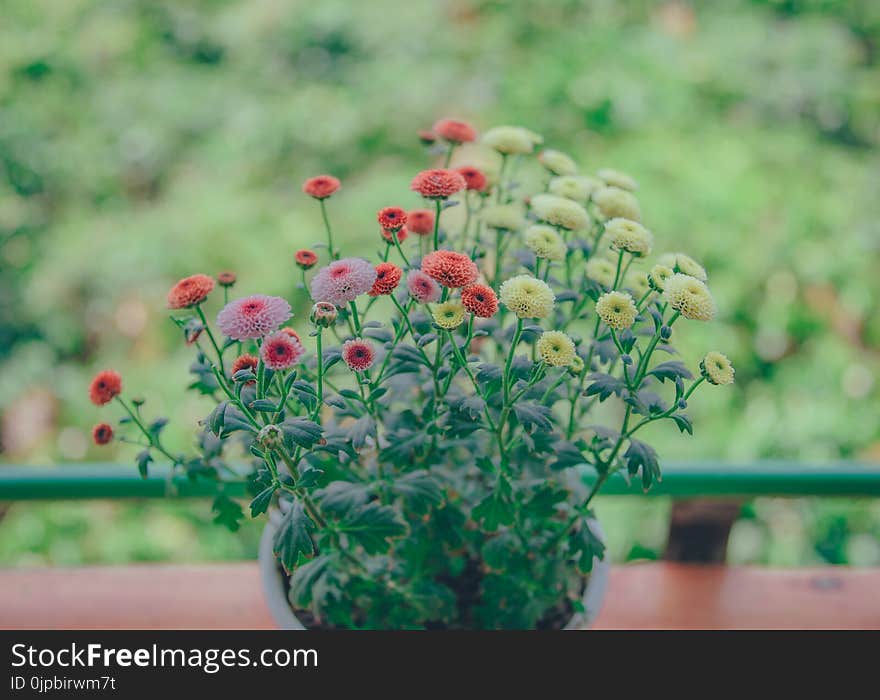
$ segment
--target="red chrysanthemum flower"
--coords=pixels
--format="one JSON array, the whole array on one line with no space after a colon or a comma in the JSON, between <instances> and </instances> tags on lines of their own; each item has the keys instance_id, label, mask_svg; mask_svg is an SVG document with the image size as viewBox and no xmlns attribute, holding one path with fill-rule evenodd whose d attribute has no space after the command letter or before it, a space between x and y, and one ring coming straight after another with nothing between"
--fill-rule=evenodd
<instances>
[{"instance_id":1,"label":"red chrysanthemum flower","mask_svg":"<svg viewBox=\"0 0 880 700\"><path fill-rule=\"evenodd\" d=\"M475 167L469 166L462 166L455 170L462 175L465 180L467 189L480 192L485 190L487 183L486 175L482 171Z\"/></svg>"},{"instance_id":2,"label":"red chrysanthemum flower","mask_svg":"<svg viewBox=\"0 0 880 700\"><path fill-rule=\"evenodd\" d=\"M260 357L267 368L277 371L287 369L293 366L306 351L300 342L282 330L266 336L260 348Z\"/></svg>"},{"instance_id":3,"label":"red chrysanthemum flower","mask_svg":"<svg viewBox=\"0 0 880 700\"><path fill-rule=\"evenodd\" d=\"M436 122L433 127L433 132L442 138L449 142L457 144L475 141L477 136L476 128L465 122L451 119L443 119Z\"/></svg>"},{"instance_id":4,"label":"red chrysanthemum flower","mask_svg":"<svg viewBox=\"0 0 880 700\"><path fill-rule=\"evenodd\" d=\"M370 342L360 338L355 338L344 342L342 350L342 355L343 359L350 369L354 371L360 372L368 370L373 364L375 359L375 352Z\"/></svg>"},{"instance_id":5,"label":"red chrysanthemum flower","mask_svg":"<svg viewBox=\"0 0 880 700\"><path fill-rule=\"evenodd\" d=\"M318 261L318 256L314 251L307 249L301 249L295 252L295 260L297 265L303 270L307 270L313 267Z\"/></svg>"},{"instance_id":6,"label":"red chrysanthemum flower","mask_svg":"<svg viewBox=\"0 0 880 700\"><path fill-rule=\"evenodd\" d=\"M438 250L427 255L422 259L421 269L430 277L445 287L454 288L465 287L474 283L479 275L477 265L466 255L448 250Z\"/></svg>"},{"instance_id":7,"label":"red chrysanthemum flower","mask_svg":"<svg viewBox=\"0 0 880 700\"><path fill-rule=\"evenodd\" d=\"M499 305L497 297L495 293L490 287L480 284L475 284L469 286L462 290L461 295L461 301L463 306L474 315L483 318L490 318L498 311Z\"/></svg>"},{"instance_id":8,"label":"red chrysanthemum flower","mask_svg":"<svg viewBox=\"0 0 880 700\"><path fill-rule=\"evenodd\" d=\"M341 183L339 179L330 175L321 175L307 179L302 188L305 193L319 200L328 198L340 189Z\"/></svg>"},{"instance_id":9,"label":"red chrysanthemum flower","mask_svg":"<svg viewBox=\"0 0 880 700\"><path fill-rule=\"evenodd\" d=\"M230 271L226 271L218 273L217 278L217 282L223 287L232 287L236 283L237 279L236 274Z\"/></svg>"},{"instance_id":10,"label":"red chrysanthemum flower","mask_svg":"<svg viewBox=\"0 0 880 700\"><path fill-rule=\"evenodd\" d=\"M393 236L397 238L398 243L403 242L408 236L408 228L405 226L395 232L384 229L380 229L380 232L384 240L390 243L394 242Z\"/></svg>"},{"instance_id":11,"label":"red chrysanthemum flower","mask_svg":"<svg viewBox=\"0 0 880 700\"><path fill-rule=\"evenodd\" d=\"M244 354L235 359L231 369L231 376L234 377L237 372L247 369L251 370L256 375L260 358L250 354ZM253 384L255 380L251 380L247 384Z\"/></svg>"},{"instance_id":12,"label":"red chrysanthemum flower","mask_svg":"<svg viewBox=\"0 0 880 700\"><path fill-rule=\"evenodd\" d=\"M407 226L408 230L417 235L430 235L433 231L435 217L433 212L427 209L410 210L407 215Z\"/></svg>"},{"instance_id":13,"label":"red chrysanthemum flower","mask_svg":"<svg viewBox=\"0 0 880 700\"><path fill-rule=\"evenodd\" d=\"M167 304L169 309L179 309L193 307L203 302L214 288L214 279L207 275L201 274L196 274L181 280L172 287L167 296Z\"/></svg>"},{"instance_id":14,"label":"red chrysanthemum flower","mask_svg":"<svg viewBox=\"0 0 880 700\"><path fill-rule=\"evenodd\" d=\"M114 434L112 426L106 423L99 423L92 428L92 436L93 440L96 445L106 445L112 441Z\"/></svg>"},{"instance_id":15,"label":"red chrysanthemum flower","mask_svg":"<svg viewBox=\"0 0 880 700\"><path fill-rule=\"evenodd\" d=\"M412 181L410 189L429 199L445 199L466 188L466 183L462 175L454 170L444 169L430 169L418 173Z\"/></svg>"},{"instance_id":16,"label":"red chrysanthemum flower","mask_svg":"<svg viewBox=\"0 0 880 700\"><path fill-rule=\"evenodd\" d=\"M402 277L402 269L393 263L385 262L376 266L377 278L368 294L373 297L391 294L399 284Z\"/></svg>"},{"instance_id":17,"label":"red chrysanthemum flower","mask_svg":"<svg viewBox=\"0 0 880 700\"><path fill-rule=\"evenodd\" d=\"M281 327L280 331L285 333L292 338L301 343L301 338L296 330L290 327Z\"/></svg>"},{"instance_id":18,"label":"red chrysanthemum flower","mask_svg":"<svg viewBox=\"0 0 880 700\"><path fill-rule=\"evenodd\" d=\"M389 231L396 231L403 227L407 222L407 215L406 211L399 207L385 207L377 212L377 219L383 229Z\"/></svg>"},{"instance_id":19,"label":"red chrysanthemum flower","mask_svg":"<svg viewBox=\"0 0 880 700\"><path fill-rule=\"evenodd\" d=\"M421 130L417 132L417 134L419 139L423 145L428 146L433 145L436 141L436 135L430 130Z\"/></svg>"},{"instance_id":20,"label":"red chrysanthemum flower","mask_svg":"<svg viewBox=\"0 0 880 700\"><path fill-rule=\"evenodd\" d=\"M93 379L90 385L89 392L90 400L96 405L100 406L108 403L121 393L122 389L122 380L120 375L116 372L112 370L105 370L98 373Z\"/></svg>"}]
</instances>

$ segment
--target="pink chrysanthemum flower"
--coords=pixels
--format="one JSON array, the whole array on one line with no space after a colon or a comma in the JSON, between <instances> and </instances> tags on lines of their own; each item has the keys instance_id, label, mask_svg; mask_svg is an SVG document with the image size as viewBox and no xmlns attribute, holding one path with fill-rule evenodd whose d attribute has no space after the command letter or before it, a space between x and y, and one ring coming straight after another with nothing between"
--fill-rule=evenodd
<instances>
[{"instance_id":1,"label":"pink chrysanthemum flower","mask_svg":"<svg viewBox=\"0 0 880 700\"><path fill-rule=\"evenodd\" d=\"M114 434L112 426L106 423L99 423L93 427L92 434L93 441L97 445L106 445L112 441Z\"/></svg>"},{"instance_id":2,"label":"pink chrysanthemum flower","mask_svg":"<svg viewBox=\"0 0 880 700\"><path fill-rule=\"evenodd\" d=\"M375 352L373 346L369 341L359 338L355 338L344 342L342 349L342 355L343 359L350 369L357 372L362 372L367 370L373 365L375 358Z\"/></svg>"},{"instance_id":3,"label":"pink chrysanthemum flower","mask_svg":"<svg viewBox=\"0 0 880 700\"><path fill-rule=\"evenodd\" d=\"M462 175L466 183L466 189L480 192L484 191L487 185L487 177L480 169L470 166L456 167L456 171Z\"/></svg>"},{"instance_id":4,"label":"pink chrysanthemum flower","mask_svg":"<svg viewBox=\"0 0 880 700\"><path fill-rule=\"evenodd\" d=\"M193 307L204 302L214 287L214 279L207 275L197 274L180 280L172 287L167 296L167 304L169 309L180 309Z\"/></svg>"},{"instance_id":5,"label":"pink chrysanthemum flower","mask_svg":"<svg viewBox=\"0 0 880 700\"><path fill-rule=\"evenodd\" d=\"M465 287L475 282L479 274L477 266L467 255L447 250L440 250L427 254L422 261L421 268L425 273L445 287L454 288Z\"/></svg>"},{"instance_id":6,"label":"pink chrysanthemum flower","mask_svg":"<svg viewBox=\"0 0 880 700\"><path fill-rule=\"evenodd\" d=\"M260 348L260 356L265 366L276 371L287 369L293 366L305 352L304 348L300 341L283 330L279 330L265 337Z\"/></svg>"},{"instance_id":7,"label":"pink chrysanthemum flower","mask_svg":"<svg viewBox=\"0 0 880 700\"><path fill-rule=\"evenodd\" d=\"M443 119L436 122L433 127L433 132L445 140L452 143L458 144L466 142L472 142L476 140L477 134L476 129L468 123L462 121L450 119Z\"/></svg>"},{"instance_id":8,"label":"pink chrysanthemum flower","mask_svg":"<svg viewBox=\"0 0 880 700\"><path fill-rule=\"evenodd\" d=\"M434 226L435 217L433 212L427 209L410 210L407 215L407 227L409 231L417 235L423 236L432 234Z\"/></svg>"},{"instance_id":9,"label":"pink chrysanthemum flower","mask_svg":"<svg viewBox=\"0 0 880 700\"><path fill-rule=\"evenodd\" d=\"M94 377L89 388L89 394L91 402L99 406L107 404L122 392L122 378L118 373L112 370L103 370Z\"/></svg>"},{"instance_id":10,"label":"pink chrysanthemum flower","mask_svg":"<svg viewBox=\"0 0 880 700\"><path fill-rule=\"evenodd\" d=\"M311 281L311 297L316 302L329 302L340 308L354 300L360 295L368 292L372 287L376 279L377 274L375 269L368 261L358 258L345 258L333 262L318 271Z\"/></svg>"},{"instance_id":11,"label":"pink chrysanthemum flower","mask_svg":"<svg viewBox=\"0 0 880 700\"><path fill-rule=\"evenodd\" d=\"M295 262L302 270L310 270L318 261L318 256L314 251L307 249L301 249L296 251L295 256Z\"/></svg>"},{"instance_id":12,"label":"pink chrysanthemum flower","mask_svg":"<svg viewBox=\"0 0 880 700\"><path fill-rule=\"evenodd\" d=\"M406 211L399 207L385 207L377 212L377 219L380 225L384 230L393 232L402 228L407 222L407 215Z\"/></svg>"},{"instance_id":13,"label":"pink chrysanthemum flower","mask_svg":"<svg viewBox=\"0 0 880 700\"><path fill-rule=\"evenodd\" d=\"M334 176L328 175L321 175L307 179L302 188L305 193L317 199L325 199L329 197L339 190L341 186L340 180Z\"/></svg>"},{"instance_id":14,"label":"pink chrysanthemum flower","mask_svg":"<svg viewBox=\"0 0 880 700\"><path fill-rule=\"evenodd\" d=\"M445 169L430 169L418 173L411 182L410 189L429 199L445 199L466 188L465 179L461 174L453 170Z\"/></svg>"},{"instance_id":15,"label":"pink chrysanthemum flower","mask_svg":"<svg viewBox=\"0 0 880 700\"><path fill-rule=\"evenodd\" d=\"M429 276L421 270L413 270L408 273L406 283L409 294L417 301L421 303L433 303L439 300L441 296L441 290L439 285Z\"/></svg>"},{"instance_id":16,"label":"pink chrysanthemum flower","mask_svg":"<svg viewBox=\"0 0 880 700\"><path fill-rule=\"evenodd\" d=\"M228 337L237 340L260 338L274 331L282 323L291 317L291 306L285 299L276 296L255 295L231 301L217 315L216 323L223 334Z\"/></svg>"}]
</instances>

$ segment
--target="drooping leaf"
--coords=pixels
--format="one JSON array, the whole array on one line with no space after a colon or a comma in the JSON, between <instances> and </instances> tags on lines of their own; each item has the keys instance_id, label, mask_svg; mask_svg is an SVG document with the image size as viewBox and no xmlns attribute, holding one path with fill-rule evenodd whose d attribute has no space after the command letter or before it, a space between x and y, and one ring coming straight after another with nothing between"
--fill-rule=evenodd
<instances>
[{"instance_id":1,"label":"drooping leaf","mask_svg":"<svg viewBox=\"0 0 880 700\"><path fill-rule=\"evenodd\" d=\"M251 517L255 517L265 512L268 508L277 486L273 483L272 485L264 489L253 498L250 504L250 509Z\"/></svg>"},{"instance_id":2,"label":"drooping leaf","mask_svg":"<svg viewBox=\"0 0 880 700\"><path fill-rule=\"evenodd\" d=\"M675 413L669 417L675 422L681 433L686 432L693 436L693 426L690 417L683 413Z\"/></svg>"},{"instance_id":3,"label":"drooping leaf","mask_svg":"<svg viewBox=\"0 0 880 700\"><path fill-rule=\"evenodd\" d=\"M288 510L284 513L280 522L273 541L273 551L286 571L291 572L302 554L305 557L311 557L314 552L314 545L311 538L311 531L315 529L315 524L307 514L303 505L299 500L294 500Z\"/></svg>"},{"instance_id":4,"label":"drooping leaf","mask_svg":"<svg viewBox=\"0 0 880 700\"><path fill-rule=\"evenodd\" d=\"M326 511L338 518L344 518L348 512L366 503L369 497L370 486L358 482L332 481L325 487L316 492L315 496L319 501L322 511Z\"/></svg>"},{"instance_id":5,"label":"drooping leaf","mask_svg":"<svg viewBox=\"0 0 880 700\"><path fill-rule=\"evenodd\" d=\"M515 415L526 431L536 428L543 431L548 431L552 430L552 424L550 419L552 416L552 412L550 408L533 402L521 402L515 404L513 408Z\"/></svg>"},{"instance_id":6,"label":"drooping leaf","mask_svg":"<svg viewBox=\"0 0 880 700\"><path fill-rule=\"evenodd\" d=\"M660 480L661 473L656 452L650 445L630 437L630 444L623 457L630 475L636 475L641 469L641 477L643 488L647 491L655 481Z\"/></svg>"},{"instance_id":7,"label":"drooping leaf","mask_svg":"<svg viewBox=\"0 0 880 700\"><path fill-rule=\"evenodd\" d=\"M406 531L406 526L398 517L396 512L392 507L383 505L374 501L350 511L338 525L338 529L363 548L369 554L378 554L386 551L391 547L390 539L404 535Z\"/></svg>"},{"instance_id":8,"label":"drooping leaf","mask_svg":"<svg viewBox=\"0 0 880 700\"><path fill-rule=\"evenodd\" d=\"M370 415L364 415L353 423L348 430L348 437L353 447L357 450L361 449L366 443L368 437L375 436L376 430L376 420Z\"/></svg>"},{"instance_id":9,"label":"drooping leaf","mask_svg":"<svg viewBox=\"0 0 880 700\"><path fill-rule=\"evenodd\" d=\"M233 532L238 530L240 526L240 522L244 516L241 506L224 494L220 493L215 499L213 503L212 509L215 514L214 523L223 525Z\"/></svg>"},{"instance_id":10,"label":"drooping leaf","mask_svg":"<svg viewBox=\"0 0 880 700\"><path fill-rule=\"evenodd\" d=\"M148 464L154 460L149 449L145 449L136 455L136 461L139 473L142 478L146 478L148 474Z\"/></svg>"},{"instance_id":11,"label":"drooping leaf","mask_svg":"<svg viewBox=\"0 0 880 700\"><path fill-rule=\"evenodd\" d=\"M598 395L600 402L603 402L613 394L621 395L626 386L623 380L608 374L602 373L592 373L587 378L591 383L584 392L584 396Z\"/></svg>"},{"instance_id":12,"label":"drooping leaf","mask_svg":"<svg viewBox=\"0 0 880 700\"><path fill-rule=\"evenodd\" d=\"M692 378L692 374L682 361L670 360L660 363L647 373L656 377L662 382L668 380L674 381L678 378L688 380Z\"/></svg>"},{"instance_id":13,"label":"drooping leaf","mask_svg":"<svg viewBox=\"0 0 880 700\"><path fill-rule=\"evenodd\" d=\"M583 573L588 573L593 570L594 558L600 560L604 559L605 546L588 525L587 520L582 520L574 531L569 535L569 543L570 551L574 556L577 567Z\"/></svg>"},{"instance_id":14,"label":"drooping leaf","mask_svg":"<svg viewBox=\"0 0 880 700\"><path fill-rule=\"evenodd\" d=\"M555 471L588 463L581 450L572 442L563 440L556 443L554 447L555 461L550 464L550 468Z\"/></svg>"},{"instance_id":15,"label":"drooping leaf","mask_svg":"<svg viewBox=\"0 0 880 700\"><path fill-rule=\"evenodd\" d=\"M310 448L321 439L323 432L322 427L316 423L308 419L301 417L293 417L285 420L281 425L288 447L297 446L307 449Z\"/></svg>"}]
</instances>

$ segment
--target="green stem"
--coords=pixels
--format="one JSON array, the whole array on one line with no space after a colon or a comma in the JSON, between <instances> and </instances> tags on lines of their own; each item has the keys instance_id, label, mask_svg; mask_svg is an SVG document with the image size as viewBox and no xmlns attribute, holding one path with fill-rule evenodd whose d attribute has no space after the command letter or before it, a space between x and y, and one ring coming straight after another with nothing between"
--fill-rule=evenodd
<instances>
[{"instance_id":1,"label":"green stem","mask_svg":"<svg viewBox=\"0 0 880 700\"><path fill-rule=\"evenodd\" d=\"M349 305L352 313L352 320L354 325L354 329L357 336L361 336L362 329L358 312L357 306L355 301L351 301Z\"/></svg>"},{"instance_id":2,"label":"green stem","mask_svg":"<svg viewBox=\"0 0 880 700\"><path fill-rule=\"evenodd\" d=\"M225 368L223 358L223 354L213 334L200 304L195 306L195 307L204 328L217 355L221 372L225 377Z\"/></svg>"},{"instance_id":3,"label":"green stem","mask_svg":"<svg viewBox=\"0 0 880 700\"><path fill-rule=\"evenodd\" d=\"M115 396L116 399L135 423L148 441L151 448L155 448L167 458L175 465L180 463L180 459L172 455L163 447L159 441L143 424L139 417L131 409L120 396Z\"/></svg>"},{"instance_id":4,"label":"green stem","mask_svg":"<svg viewBox=\"0 0 880 700\"><path fill-rule=\"evenodd\" d=\"M331 225L330 224L326 208L325 199L320 199L319 201L321 213L327 236L328 246L331 259L335 260L339 257L334 245Z\"/></svg>"},{"instance_id":5,"label":"green stem","mask_svg":"<svg viewBox=\"0 0 880 700\"><path fill-rule=\"evenodd\" d=\"M438 199L435 202L435 217L433 233L433 250L435 251L439 249L439 230L440 216L442 209L442 200Z\"/></svg>"}]
</instances>

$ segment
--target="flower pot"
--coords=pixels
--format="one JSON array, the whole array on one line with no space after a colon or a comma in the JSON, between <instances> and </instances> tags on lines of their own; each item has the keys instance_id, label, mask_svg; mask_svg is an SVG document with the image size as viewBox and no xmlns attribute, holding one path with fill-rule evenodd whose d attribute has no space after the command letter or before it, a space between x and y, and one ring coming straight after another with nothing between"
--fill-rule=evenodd
<instances>
[{"instance_id":1,"label":"flower pot","mask_svg":"<svg viewBox=\"0 0 880 700\"><path fill-rule=\"evenodd\" d=\"M272 512L263 531L259 548L259 563L265 599L271 615L280 629L289 630L303 630L307 629L295 614L288 601L288 591L287 580L273 552L273 540L276 529L277 512ZM609 558L606 550L605 558L601 561L595 558L593 568L586 585L582 599L584 611L576 613L568 622L564 629L584 629L590 626L597 616L604 601L610 572ZM605 542L605 535L598 521L594 519L589 521L590 528L599 539Z\"/></svg>"}]
</instances>

